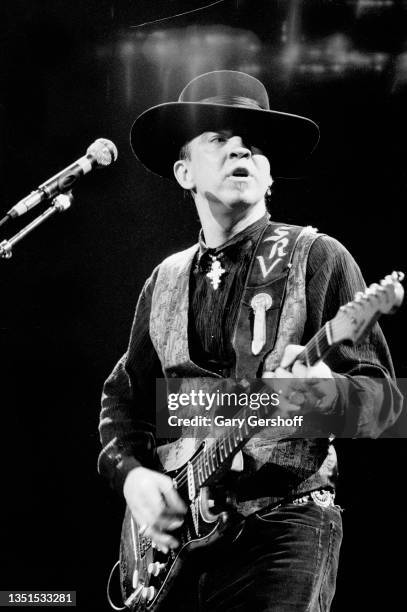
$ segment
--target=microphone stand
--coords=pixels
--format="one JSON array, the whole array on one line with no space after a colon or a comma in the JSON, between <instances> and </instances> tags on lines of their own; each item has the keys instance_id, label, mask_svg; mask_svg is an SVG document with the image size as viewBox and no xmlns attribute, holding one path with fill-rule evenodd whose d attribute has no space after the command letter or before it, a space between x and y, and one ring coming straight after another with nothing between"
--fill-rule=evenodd
<instances>
[{"instance_id":1,"label":"microphone stand","mask_svg":"<svg viewBox=\"0 0 407 612\"><path fill-rule=\"evenodd\" d=\"M73 200L73 196L71 192L67 192L59 195L52 200L51 206L46 209L42 214L37 217L30 223L8 240L3 240L0 244L0 258L8 259L12 257L13 253L13 246L20 241L33 230L57 212L65 212L71 205Z\"/></svg>"}]
</instances>

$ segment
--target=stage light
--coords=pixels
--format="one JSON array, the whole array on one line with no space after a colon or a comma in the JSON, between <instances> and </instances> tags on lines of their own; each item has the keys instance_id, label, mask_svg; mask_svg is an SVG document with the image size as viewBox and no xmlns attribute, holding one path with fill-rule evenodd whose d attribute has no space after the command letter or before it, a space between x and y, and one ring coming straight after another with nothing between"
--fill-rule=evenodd
<instances>
[{"instance_id":1,"label":"stage light","mask_svg":"<svg viewBox=\"0 0 407 612\"><path fill-rule=\"evenodd\" d=\"M128 40L121 43L119 49L120 56L124 59L127 59L133 57L135 53L135 47L134 43Z\"/></svg>"}]
</instances>

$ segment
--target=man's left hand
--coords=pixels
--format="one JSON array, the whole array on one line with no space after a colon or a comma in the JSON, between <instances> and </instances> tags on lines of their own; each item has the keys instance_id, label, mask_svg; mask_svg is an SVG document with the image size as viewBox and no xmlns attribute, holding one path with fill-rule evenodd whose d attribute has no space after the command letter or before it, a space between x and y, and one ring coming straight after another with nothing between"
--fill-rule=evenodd
<instances>
[{"instance_id":1,"label":"man's left hand","mask_svg":"<svg viewBox=\"0 0 407 612\"><path fill-rule=\"evenodd\" d=\"M303 350L304 346L294 345L287 345L280 365L274 372L268 371L263 372L263 379L273 390L279 394L280 409L289 412L299 410L306 412L316 411L321 412L331 412L338 395L336 383L330 368L322 360L313 366L308 366L295 359ZM286 369L293 364L290 370Z\"/></svg>"}]
</instances>

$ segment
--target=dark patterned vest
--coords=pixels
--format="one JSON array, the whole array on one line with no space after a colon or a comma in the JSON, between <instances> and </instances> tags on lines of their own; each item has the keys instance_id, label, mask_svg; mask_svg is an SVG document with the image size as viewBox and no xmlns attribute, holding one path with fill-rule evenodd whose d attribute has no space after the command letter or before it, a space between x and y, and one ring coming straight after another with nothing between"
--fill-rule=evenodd
<instances>
[{"instance_id":1,"label":"dark patterned vest","mask_svg":"<svg viewBox=\"0 0 407 612\"><path fill-rule=\"evenodd\" d=\"M269 223L258 242L243 292L240 309L233 336L233 345L236 356L235 379L260 377L263 370L274 370L280 363L286 344L301 344L307 314L305 285L308 253L318 235L314 228ZM298 439L269 441L266 428L248 442L244 450L245 470L236 483L240 511L247 514L282 498L295 497L308 491L332 484L329 477L334 460L332 447L328 456L329 443L328 439ZM150 335L159 358L166 378L182 379L180 392L190 390L192 378L200 377L208 379L219 378L217 374L204 369L191 360L188 343L189 278L198 245L166 258L160 266L153 294L150 321ZM251 299L258 291L271 294L274 306L267 312L267 337L264 346L254 356L252 345L253 329ZM281 431L281 438L287 437L290 433Z\"/></svg>"}]
</instances>

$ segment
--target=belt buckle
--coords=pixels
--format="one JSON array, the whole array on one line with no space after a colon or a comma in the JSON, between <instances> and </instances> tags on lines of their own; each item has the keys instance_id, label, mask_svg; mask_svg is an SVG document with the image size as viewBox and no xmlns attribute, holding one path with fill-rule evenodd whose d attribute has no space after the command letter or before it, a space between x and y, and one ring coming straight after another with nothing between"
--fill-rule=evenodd
<instances>
[{"instance_id":1,"label":"belt buckle","mask_svg":"<svg viewBox=\"0 0 407 612\"><path fill-rule=\"evenodd\" d=\"M310 493L311 497L316 504L321 507L328 507L333 505L333 499L334 497L333 493L327 490L317 490Z\"/></svg>"}]
</instances>

